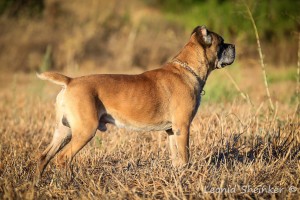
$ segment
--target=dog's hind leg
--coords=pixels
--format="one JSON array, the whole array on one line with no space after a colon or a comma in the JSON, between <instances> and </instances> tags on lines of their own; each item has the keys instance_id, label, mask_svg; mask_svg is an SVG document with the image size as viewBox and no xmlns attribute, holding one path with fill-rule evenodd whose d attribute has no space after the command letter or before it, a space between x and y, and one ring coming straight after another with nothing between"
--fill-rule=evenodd
<instances>
[{"instance_id":1,"label":"dog's hind leg","mask_svg":"<svg viewBox=\"0 0 300 200\"><path fill-rule=\"evenodd\" d=\"M43 174L44 170L49 162L70 140L72 135L71 134L71 130L70 128L65 126L61 123L59 123L56 128L54 132L54 135L52 141L42 154L41 157L40 155L38 170L39 168L39 175L41 176Z\"/></svg>"},{"instance_id":2,"label":"dog's hind leg","mask_svg":"<svg viewBox=\"0 0 300 200\"><path fill-rule=\"evenodd\" d=\"M58 166L64 167L66 164L70 164L73 158L95 135L97 128L97 123L93 124L87 125L83 127L76 127L72 128L72 136L71 140L59 154L58 153L57 162Z\"/></svg>"},{"instance_id":3,"label":"dog's hind leg","mask_svg":"<svg viewBox=\"0 0 300 200\"><path fill-rule=\"evenodd\" d=\"M70 163L75 155L93 138L95 134L99 124L98 112L96 107L95 98L88 96L80 99L72 99L72 104L67 104L68 116L68 121L72 131L72 136L71 140L59 154L57 160L57 164L61 166L65 166L65 164ZM84 105L84 112L82 112L82 108Z\"/></svg>"},{"instance_id":4,"label":"dog's hind leg","mask_svg":"<svg viewBox=\"0 0 300 200\"><path fill-rule=\"evenodd\" d=\"M40 176L43 174L44 170L49 162L70 140L72 135L71 134L71 129L63 124L67 123L67 121L64 116L63 96L64 96L65 89L62 89L60 93L57 95L55 107L56 107L56 126L53 137L52 141L44 151L40 157L39 160L38 172Z\"/></svg>"}]
</instances>

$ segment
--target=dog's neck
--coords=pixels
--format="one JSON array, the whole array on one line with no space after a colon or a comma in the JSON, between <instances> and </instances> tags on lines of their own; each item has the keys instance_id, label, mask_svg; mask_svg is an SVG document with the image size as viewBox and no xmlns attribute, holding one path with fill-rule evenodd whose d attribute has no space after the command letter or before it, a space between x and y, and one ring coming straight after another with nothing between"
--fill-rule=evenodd
<instances>
[{"instance_id":1,"label":"dog's neck","mask_svg":"<svg viewBox=\"0 0 300 200\"><path fill-rule=\"evenodd\" d=\"M201 79L197 73L192 69L193 68L189 66L186 62L182 62L182 61L176 58L175 58L171 61L174 63L178 64L182 67L188 71L196 78L200 85L201 85L205 84L203 83L203 79Z\"/></svg>"},{"instance_id":2,"label":"dog's neck","mask_svg":"<svg viewBox=\"0 0 300 200\"><path fill-rule=\"evenodd\" d=\"M203 87L206 81L208 76L211 71L209 67L208 61L206 59L205 53L203 49L199 45L198 41L192 36L190 40L184 47L180 53L173 59L173 62L182 63L180 65L190 71L188 68L189 68L194 72L190 72L195 76L196 76L198 81L201 85Z\"/></svg>"}]
</instances>

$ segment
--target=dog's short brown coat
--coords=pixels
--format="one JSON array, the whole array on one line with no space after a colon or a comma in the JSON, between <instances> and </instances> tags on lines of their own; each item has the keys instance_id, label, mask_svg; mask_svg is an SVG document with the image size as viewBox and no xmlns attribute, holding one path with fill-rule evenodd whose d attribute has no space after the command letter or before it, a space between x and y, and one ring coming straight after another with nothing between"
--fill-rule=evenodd
<instances>
[{"instance_id":1,"label":"dog's short brown coat","mask_svg":"<svg viewBox=\"0 0 300 200\"><path fill-rule=\"evenodd\" d=\"M164 130L168 133L172 163L176 166L186 164L189 159L189 133L190 125L194 117L200 103L200 95L208 76L213 69L219 68L232 63L234 58L230 58L228 62L220 62L226 58L226 51L224 46L223 39L215 33L209 32L204 26L195 28L188 42L181 51L171 62L167 63L159 69L148 71L138 75L92 75L75 78L71 78L54 72L47 72L37 75L42 79L46 79L63 86L63 88L58 95L56 101L56 118L57 122L55 131L52 142L42 154L40 158L39 171L41 175L49 161L60 151L58 158L58 165L67 161L71 161L75 154L89 142L95 134L97 129L104 131L106 130L106 123L112 123L119 127L123 127L135 130L149 131L154 130ZM234 45L230 46L234 51ZM220 52L222 48L224 52Z\"/></svg>"}]
</instances>

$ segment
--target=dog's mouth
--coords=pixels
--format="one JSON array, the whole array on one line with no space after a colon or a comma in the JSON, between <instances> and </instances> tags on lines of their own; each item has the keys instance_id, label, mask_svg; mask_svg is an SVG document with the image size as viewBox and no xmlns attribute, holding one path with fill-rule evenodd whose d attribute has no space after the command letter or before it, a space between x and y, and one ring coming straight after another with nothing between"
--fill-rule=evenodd
<instances>
[{"instance_id":1,"label":"dog's mouth","mask_svg":"<svg viewBox=\"0 0 300 200\"><path fill-rule=\"evenodd\" d=\"M233 62L233 61L230 63L223 63L219 61L217 61L216 67L217 69L221 69L228 65L232 64Z\"/></svg>"}]
</instances>

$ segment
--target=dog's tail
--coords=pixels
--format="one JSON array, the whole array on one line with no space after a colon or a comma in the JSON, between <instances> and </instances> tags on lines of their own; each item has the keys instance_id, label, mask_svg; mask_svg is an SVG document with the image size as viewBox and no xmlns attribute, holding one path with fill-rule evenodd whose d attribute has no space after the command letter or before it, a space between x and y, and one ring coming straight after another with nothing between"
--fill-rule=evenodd
<instances>
[{"instance_id":1,"label":"dog's tail","mask_svg":"<svg viewBox=\"0 0 300 200\"><path fill-rule=\"evenodd\" d=\"M66 87L72 79L72 78L66 76L55 72L45 72L40 74L36 73L37 77L43 80L47 80L59 85L64 86Z\"/></svg>"}]
</instances>

